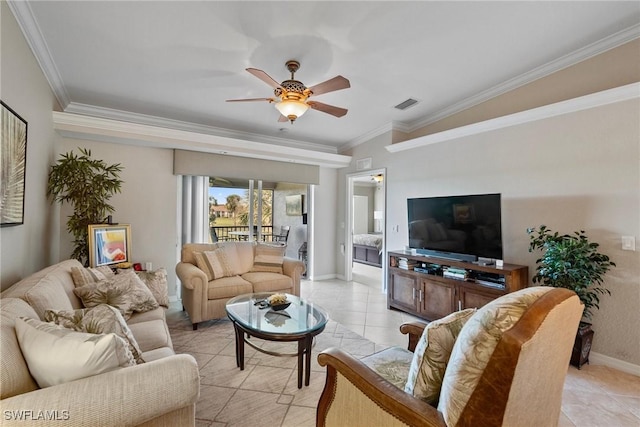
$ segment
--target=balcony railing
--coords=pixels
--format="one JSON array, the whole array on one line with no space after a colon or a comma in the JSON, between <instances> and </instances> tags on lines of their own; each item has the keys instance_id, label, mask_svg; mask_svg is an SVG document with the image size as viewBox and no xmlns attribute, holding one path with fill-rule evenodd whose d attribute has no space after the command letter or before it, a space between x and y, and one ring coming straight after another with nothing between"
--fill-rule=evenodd
<instances>
[{"instance_id":1,"label":"balcony railing","mask_svg":"<svg viewBox=\"0 0 640 427\"><path fill-rule=\"evenodd\" d=\"M240 226L218 226L210 227L211 230L210 235L210 241L213 241L214 231L218 241L239 240L247 240L249 235L249 226L238 225ZM267 226L265 225L260 228L262 238L260 239L263 241L272 241L273 230L273 226ZM254 233L254 240L257 240L257 235Z\"/></svg>"}]
</instances>

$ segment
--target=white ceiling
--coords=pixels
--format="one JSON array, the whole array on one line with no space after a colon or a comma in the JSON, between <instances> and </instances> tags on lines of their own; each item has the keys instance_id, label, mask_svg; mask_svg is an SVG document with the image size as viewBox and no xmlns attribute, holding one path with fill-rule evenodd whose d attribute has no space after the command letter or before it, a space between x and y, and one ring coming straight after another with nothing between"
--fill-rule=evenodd
<instances>
[{"instance_id":1,"label":"white ceiling","mask_svg":"<svg viewBox=\"0 0 640 427\"><path fill-rule=\"evenodd\" d=\"M425 2L368 2L306 1L302 2L136 1L18 1L9 3L65 111L145 122L147 115L212 127L209 131L257 141L268 138L271 143L335 152L392 127L411 131L433 119L468 106L640 36L640 2L632 1ZM312 109L293 124L276 122L280 113L269 103L225 103L226 99L274 96L271 88L244 70L248 67L262 69L279 82L290 77L283 64L291 58L302 62L296 77L309 87L339 74L349 79L352 88L318 96L316 100L350 109L348 115L339 119ZM393 106L411 97L421 102L405 111L394 110Z\"/></svg>"}]
</instances>

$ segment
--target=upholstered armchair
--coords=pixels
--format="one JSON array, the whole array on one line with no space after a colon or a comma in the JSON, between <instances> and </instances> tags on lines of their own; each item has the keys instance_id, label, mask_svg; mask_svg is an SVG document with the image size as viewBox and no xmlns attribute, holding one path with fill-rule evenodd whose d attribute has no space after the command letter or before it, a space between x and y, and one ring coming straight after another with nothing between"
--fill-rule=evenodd
<instances>
[{"instance_id":1,"label":"upholstered armchair","mask_svg":"<svg viewBox=\"0 0 640 427\"><path fill-rule=\"evenodd\" d=\"M317 426L548 426L557 425L560 415L562 391L576 332L583 310L577 295L570 290L546 287L533 287L505 295L477 310L464 310L427 325L412 323L402 325L401 332L409 335L409 350L391 348L360 360L336 348L327 349L318 356L319 364L327 367L327 379L317 409Z\"/></svg>"}]
</instances>

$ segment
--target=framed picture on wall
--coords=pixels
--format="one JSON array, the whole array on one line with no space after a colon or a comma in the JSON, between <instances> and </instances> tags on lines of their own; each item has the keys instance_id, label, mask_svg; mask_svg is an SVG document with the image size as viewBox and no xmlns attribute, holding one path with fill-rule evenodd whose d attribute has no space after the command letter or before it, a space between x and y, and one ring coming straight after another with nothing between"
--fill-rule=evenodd
<instances>
[{"instance_id":1,"label":"framed picture on wall","mask_svg":"<svg viewBox=\"0 0 640 427\"><path fill-rule=\"evenodd\" d=\"M27 122L8 106L0 100L0 122L1 126L0 149L0 226L12 226L24 224L25 175L26 171L27 127Z\"/></svg>"},{"instance_id":2,"label":"framed picture on wall","mask_svg":"<svg viewBox=\"0 0 640 427\"><path fill-rule=\"evenodd\" d=\"M295 195L291 196L285 196L286 215L291 216L301 216L303 212L303 200L302 195Z\"/></svg>"},{"instance_id":3,"label":"framed picture on wall","mask_svg":"<svg viewBox=\"0 0 640 427\"><path fill-rule=\"evenodd\" d=\"M111 225L105 224L88 225L89 261L91 267L116 264L127 262L131 262L131 238L130 225L126 224Z\"/></svg>"}]
</instances>

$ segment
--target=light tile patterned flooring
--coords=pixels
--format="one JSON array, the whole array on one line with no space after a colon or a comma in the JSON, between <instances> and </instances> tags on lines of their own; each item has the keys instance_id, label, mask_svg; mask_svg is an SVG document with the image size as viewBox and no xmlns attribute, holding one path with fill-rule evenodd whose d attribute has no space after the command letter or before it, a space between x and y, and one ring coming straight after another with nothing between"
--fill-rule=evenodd
<instances>
[{"instance_id":1,"label":"light tile patterned flooring","mask_svg":"<svg viewBox=\"0 0 640 427\"><path fill-rule=\"evenodd\" d=\"M275 358L247 349L248 368L241 372L235 365L234 346L228 344L234 334L231 329L219 335L217 340L208 333L202 341L188 339L189 320L182 320L183 324L170 330L177 351L194 354L201 369L202 382L200 403L197 410L198 426L311 426L315 425L315 406L324 384L324 371L314 360L310 386L297 391L295 374L282 378L284 363L290 375L295 359ZM316 282L302 281L301 296L314 301L329 312L331 319L348 329L378 344L376 350L393 345L406 346L406 338L398 330L400 324L415 318L404 313L386 310L386 296L380 292L379 270L356 264L354 268L354 281L329 280ZM595 426L640 427L640 377L635 376L603 366L586 365L580 370L570 366L564 389L560 427L585 427ZM180 316L179 311L174 306L168 316ZM219 385L225 384L238 389Z\"/></svg>"}]
</instances>

